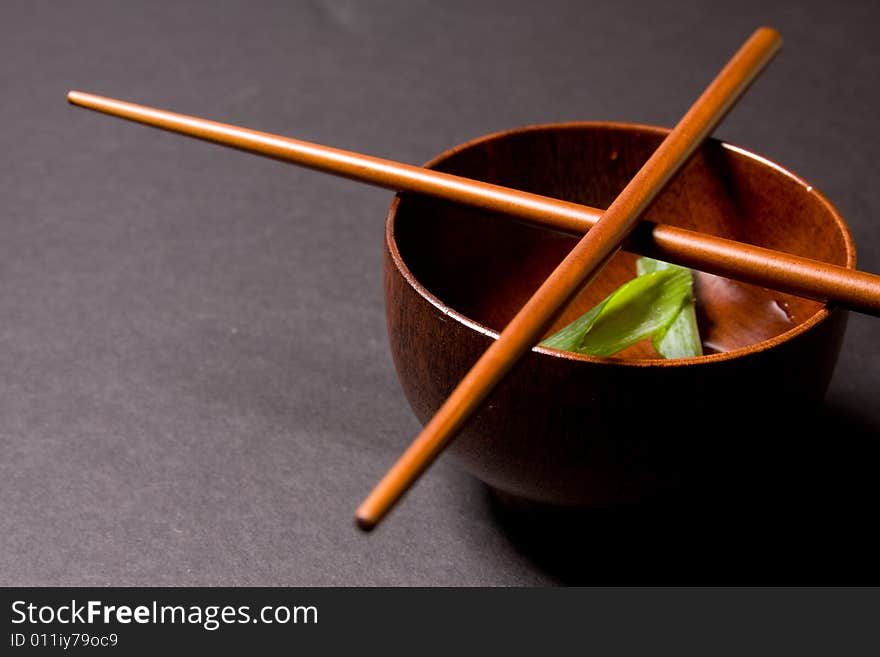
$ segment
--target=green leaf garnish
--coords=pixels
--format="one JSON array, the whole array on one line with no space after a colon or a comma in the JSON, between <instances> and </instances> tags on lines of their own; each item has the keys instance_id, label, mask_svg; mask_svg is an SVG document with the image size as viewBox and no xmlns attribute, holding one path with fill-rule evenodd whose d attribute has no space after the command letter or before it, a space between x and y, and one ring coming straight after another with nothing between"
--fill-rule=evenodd
<instances>
[{"instance_id":1,"label":"green leaf garnish","mask_svg":"<svg viewBox=\"0 0 880 657\"><path fill-rule=\"evenodd\" d=\"M702 350L696 323L692 291L693 279L689 269L648 258L640 258L637 263L638 277L624 284L595 307L544 341L540 345L556 349L598 356L610 356L650 336L655 349L666 358L682 358L702 355Z\"/></svg>"},{"instance_id":2,"label":"green leaf garnish","mask_svg":"<svg viewBox=\"0 0 880 657\"><path fill-rule=\"evenodd\" d=\"M691 280L690 287L677 317L664 333L655 334L652 343L658 353L668 359L695 357L703 354L696 316L693 292L693 279L692 272L688 269L680 266L646 257L642 257L637 260L636 264L637 272L640 276L649 273L662 270L675 269L686 271Z\"/></svg>"}]
</instances>

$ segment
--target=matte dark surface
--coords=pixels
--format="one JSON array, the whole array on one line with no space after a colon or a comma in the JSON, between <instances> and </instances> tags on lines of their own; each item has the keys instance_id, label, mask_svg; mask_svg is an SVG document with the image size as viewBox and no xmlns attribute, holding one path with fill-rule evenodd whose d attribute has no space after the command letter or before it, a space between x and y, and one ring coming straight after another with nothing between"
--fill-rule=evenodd
<instances>
[{"instance_id":1,"label":"matte dark surface","mask_svg":"<svg viewBox=\"0 0 880 657\"><path fill-rule=\"evenodd\" d=\"M879 499L878 321L854 314L825 406L810 423L828 432L825 440L808 442L786 417L755 431L802 441L773 485L750 481L727 503L661 502L650 508L598 511L575 517L509 515L479 485L443 458L376 533L365 537L352 527L353 508L419 429L396 380L385 334L381 276L383 220L391 194L68 107L65 91L79 89L413 163L481 134L532 123L602 119L671 125L757 24L772 24L786 37L785 49L715 134L786 165L825 192L851 224L863 270L880 272L880 194L877 178L880 45L875 30L880 14L874 2L694 2L486 3L350 2L215 3L7 2L0 5L0 427L0 584L495 585L645 581L708 582L880 582L871 527Z\"/></svg>"}]
</instances>

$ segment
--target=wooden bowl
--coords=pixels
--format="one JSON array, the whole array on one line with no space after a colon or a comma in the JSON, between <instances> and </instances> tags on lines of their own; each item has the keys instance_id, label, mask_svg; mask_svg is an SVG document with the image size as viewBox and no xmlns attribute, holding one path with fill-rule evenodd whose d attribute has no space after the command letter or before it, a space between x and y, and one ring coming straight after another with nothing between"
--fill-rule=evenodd
<instances>
[{"instance_id":1,"label":"wooden bowl","mask_svg":"<svg viewBox=\"0 0 880 657\"><path fill-rule=\"evenodd\" d=\"M782 422L821 402L835 365L846 324L845 310L698 272L695 289L699 324L706 355L694 359L660 360L648 344L639 344L612 358L583 356L536 347L518 364L448 450L468 471L505 495L542 503L581 506L637 501L697 475L704 481L732 474L746 482L749 467L786 437L762 431L768 417ZM393 200L386 222L385 300L391 350L403 389L418 419L427 421L482 352L573 245L576 238L519 223L508 218L425 197L402 195ZM700 150L651 208L645 218L851 267L855 264L854 244L843 218L816 189L776 164L736 147L713 140ZM666 129L618 123L573 123L529 127L483 137L443 153L427 167L597 207L607 207L667 134ZM635 275L634 255L622 251L568 308L551 332L570 322Z\"/></svg>"}]
</instances>

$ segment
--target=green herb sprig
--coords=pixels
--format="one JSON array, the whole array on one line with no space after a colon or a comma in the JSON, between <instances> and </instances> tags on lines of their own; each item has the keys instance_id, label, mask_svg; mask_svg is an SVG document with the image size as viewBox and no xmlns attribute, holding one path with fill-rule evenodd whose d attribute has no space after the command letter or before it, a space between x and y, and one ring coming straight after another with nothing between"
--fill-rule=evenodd
<instances>
[{"instance_id":1,"label":"green herb sprig","mask_svg":"<svg viewBox=\"0 0 880 657\"><path fill-rule=\"evenodd\" d=\"M655 350L665 358L688 358L702 355L702 348L697 325L693 293L693 277L690 269L644 257L637 261L637 277L623 285L588 312L542 342L542 346L576 353L600 356L610 356L650 336Z\"/></svg>"}]
</instances>

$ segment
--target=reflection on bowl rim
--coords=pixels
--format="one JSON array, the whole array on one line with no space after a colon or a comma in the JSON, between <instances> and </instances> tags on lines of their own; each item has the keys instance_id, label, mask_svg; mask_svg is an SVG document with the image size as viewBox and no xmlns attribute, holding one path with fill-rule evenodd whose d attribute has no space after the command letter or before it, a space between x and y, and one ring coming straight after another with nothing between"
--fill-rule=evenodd
<instances>
[{"instance_id":1,"label":"reflection on bowl rim","mask_svg":"<svg viewBox=\"0 0 880 657\"><path fill-rule=\"evenodd\" d=\"M832 310L824 303L813 315L781 334L754 344L734 350L691 358L663 359L599 357L552 349L536 345L531 350L545 355L569 360L620 366L649 367L678 367L729 360L775 347L807 331L826 319ZM612 128L648 132L662 137L669 133L669 129L645 124L603 121L580 121L531 125L497 132L479 137L456 146L443 152L424 164L424 168L432 168L462 151L486 142L513 135L551 130L578 130L586 128ZM494 339L498 339L498 332L468 317L446 305L418 281L402 258L392 232L392 219L396 216L402 196L398 194L394 198L386 216L385 238L387 247L396 266L407 281L417 292L445 315L476 331ZM715 139L721 147L776 170L817 198L827 209L839 228L845 244L847 255L845 267L855 268L855 245L848 226L834 206L820 191L800 177L775 162L737 146Z\"/></svg>"}]
</instances>

